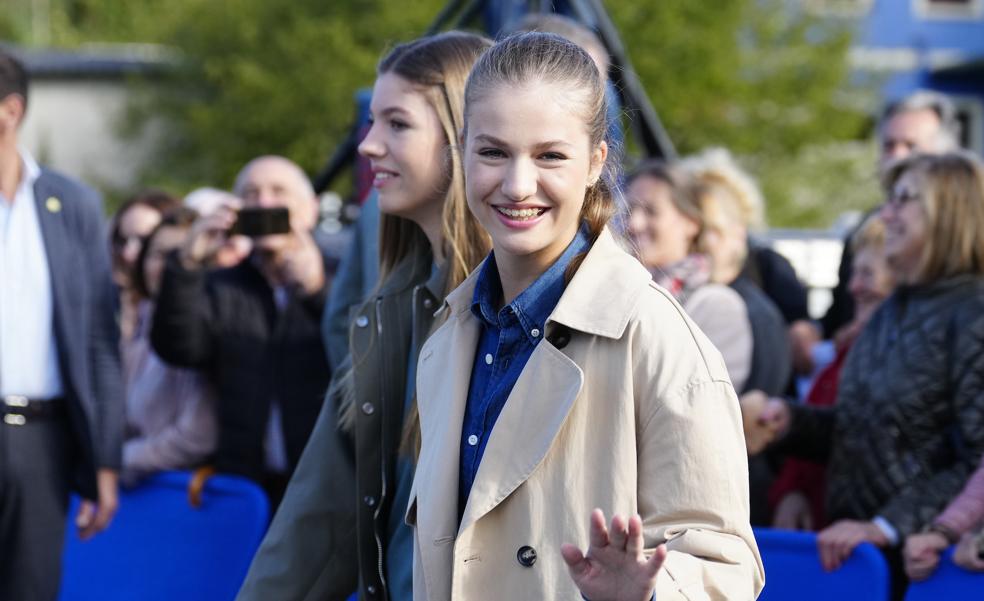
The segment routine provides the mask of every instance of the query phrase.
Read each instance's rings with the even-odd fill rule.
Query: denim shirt
[[[477,279],[471,310],[478,319],[481,329],[471,376],[460,445],[459,504],[459,520],[464,511],[469,494],[495,423],[535,347],[543,337],[545,323],[566,288],[565,271],[574,257],[588,250],[591,243],[585,230],[581,228],[561,256],[547,270],[509,304],[496,312],[496,307],[503,297],[502,287],[493,252],[486,260]]]

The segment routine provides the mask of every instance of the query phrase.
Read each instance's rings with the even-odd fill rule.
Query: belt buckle
[[[6,395],[3,399],[5,406],[12,407],[25,408],[29,406],[29,400],[26,396],[20,395]]]
[[[18,414],[9,413],[4,415],[4,423],[8,425],[15,426],[24,426],[27,421],[25,416]]]

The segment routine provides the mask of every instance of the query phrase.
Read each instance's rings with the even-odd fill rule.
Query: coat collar
[[[652,275],[619,245],[609,228],[605,227],[593,245],[547,321],[547,325],[554,322],[585,333],[616,339],[621,337],[642,292],[652,281]],[[445,305],[453,315],[469,311],[481,265],[462,284],[448,295]]]
[[[469,309],[478,275],[478,269],[447,297],[445,305],[450,311],[448,322],[428,340],[421,355],[417,392],[421,403],[421,425],[424,438],[430,440],[420,458],[414,495],[423,502],[410,506],[422,534],[436,544],[468,529],[522,484],[546,455],[583,385],[583,372],[578,365],[552,344],[541,342],[534,351],[502,411],[490,439],[460,523],[457,522],[457,491],[460,438],[469,382],[480,325]],[[588,334],[614,338],[621,337],[644,289],[651,284],[651,274],[620,247],[606,228],[592,247],[548,320]],[[426,491],[416,488],[421,479],[427,482]],[[428,544],[426,555],[437,551]],[[425,565],[435,560],[426,556]]]

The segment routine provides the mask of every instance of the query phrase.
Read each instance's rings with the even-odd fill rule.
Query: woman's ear
[[[593,149],[591,156],[588,181],[588,185],[591,186],[595,184],[601,176],[604,168],[608,153],[608,147],[606,141],[602,141]]]

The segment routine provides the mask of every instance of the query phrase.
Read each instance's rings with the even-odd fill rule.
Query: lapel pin
[[[46,199],[45,205],[48,211],[52,213],[57,213],[61,211],[62,206],[61,201],[57,198],[52,196]]]

